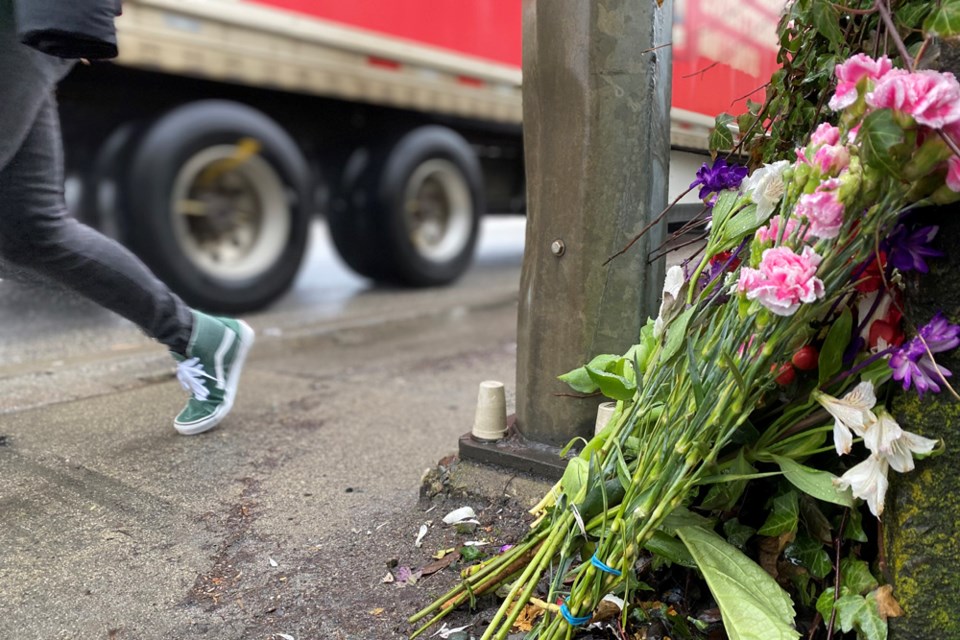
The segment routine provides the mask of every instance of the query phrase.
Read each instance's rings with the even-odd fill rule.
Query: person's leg
[[[37,270],[139,325],[146,333],[169,347],[179,363],[177,375],[183,385],[194,394],[173,424],[181,434],[198,434],[217,425],[232,408],[244,360],[254,340],[254,333],[243,321],[213,317],[191,310],[124,247],[71,218],[66,211],[63,188],[63,152],[53,88],[70,64],[32,51],[16,42],[6,27],[8,0],[0,0],[0,144],[0,255],[13,262]]]
[[[63,187],[63,162],[57,109],[51,95],[43,103],[21,147],[0,172],[0,254],[10,262],[36,270],[135,323],[149,335],[178,353],[185,355],[193,320],[189,308],[161,282],[126,248],[70,217],[66,209]]]

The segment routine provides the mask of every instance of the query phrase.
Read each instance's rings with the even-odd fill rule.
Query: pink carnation
[[[948,172],[946,178],[946,184],[948,188],[955,192],[960,192],[960,158],[954,155],[948,159]]]
[[[893,68],[889,58],[885,56],[875,60],[863,54],[857,54],[843,63],[836,66],[835,71],[838,81],[836,92],[827,105],[836,111],[846,108],[856,102],[858,96],[857,85],[863,78],[877,79],[882,77]]]
[[[929,70],[910,72],[898,69],[887,73],[866,96],[866,103],[876,108],[890,108],[909,114],[920,124],[937,129],[945,127],[960,121],[960,85],[952,73]]]
[[[811,144],[818,145],[834,145],[839,141],[840,135],[840,130],[836,127],[828,123],[821,123],[814,132],[811,137]]]
[[[816,270],[822,259],[807,245],[799,256],[789,247],[779,247],[768,249],[763,252],[759,269],[742,268],[737,288],[741,293],[745,293],[748,300],[756,300],[776,315],[785,316],[793,315],[802,303],[810,303],[824,296],[824,284],[816,275]]]
[[[844,206],[838,201],[836,190],[839,186],[839,179],[825,180],[812,194],[805,194],[800,197],[795,210],[797,215],[806,217],[810,224],[809,234],[816,237],[828,239],[837,237],[843,222]]]
[[[849,165],[850,157],[849,152],[844,145],[824,145],[817,150],[814,156],[813,164],[818,165],[822,173],[826,174],[831,173],[838,173],[844,169]]]
[[[756,241],[760,243],[772,242],[776,243],[780,238],[780,230],[783,217],[778,215],[770,220],[767,225],[758,229],[755,235]],[[787,219],[784,234],[784,240],[790,240],[796,230],[798,225],[798,220],[794,215]]]

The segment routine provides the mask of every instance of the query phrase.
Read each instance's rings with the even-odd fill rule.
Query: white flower
[[[893,417],[883,410],[877,412],[877,420],[872,424],[868,425],[863,435],[864,443],[873,454],[884,458],[895,471],[903,473],[915,469],[913,453],[929,454],[937,444],[937,440],[931,439],[903,430]]]
[[[871,411],[877,402],[872,382],[862,382],[840,399],[823,393],[815,392],[814,397],[816,401],[822,405],[835,420],[833,435],[838,456],[850,453],[854,433],[859,436],[864,436],[866,427],[877,420],[876,416]]]
[[[659,338],[663,333],[668,322],[676,315],[675,311],[680,309],[676,303],[685,282],[683,270],[680,266],[674,265],[669,268],[666,274],[663,289],[663,295],[657,319],[655,320],[653,334],[655,338]]]
[[[756,216],[760,220],[766,220],[772,215],[777,205],[785,193],[785,185],[782,175],[790,163],[784,160],[762,166],[745,179],[741,185],[744,194],[750,195],[757,208]]]
[[[837,486],[843,488],[849,487],[855,497],[865,500],[871,512],[878,517],[882,514],[884,507],[885,494],[888,487],[888,463],[886,458],[872,454],[869,458],[853,467],[834,482]]]

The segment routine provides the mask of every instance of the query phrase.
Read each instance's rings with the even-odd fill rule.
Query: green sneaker
[[[193,394],[174,422],[175,429],[182,435],[195,435],[211,429],[221,422],[231,410],[245,359],[255,339],[254,331],[244,322],[236,319],[215,317],[194,311],[194,324],[186,355],[172,354],[178,362],[177,377],[183,387]]]

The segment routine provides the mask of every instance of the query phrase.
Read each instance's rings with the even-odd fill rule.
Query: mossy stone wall
[[[903,617],[890,620],[890,640],[960,639],[960,403],[946,389],[941,394],[929,394],[920,400],[914,391],[898,393],[893,402],[893,413],[904,429],[932,438],[942,438],[946,444],[945,454],[917,462],[915,471],[903,475],[891,472],[891,483],[883,518],[888,576],[894,587],[894,593],[906,613]],[[960,207],[950,206],[926,213],[924,223],[940,225],[937,246],[948,254],[944,259],[931,261],[931,272],[920,279],[908,279],[904,305],[908,319],[916,324],[924,324],[939,309],[954,323],[960,322]],[[954,372],[951,384],[960,389],[960,350],[937,356],[937,362]]]

